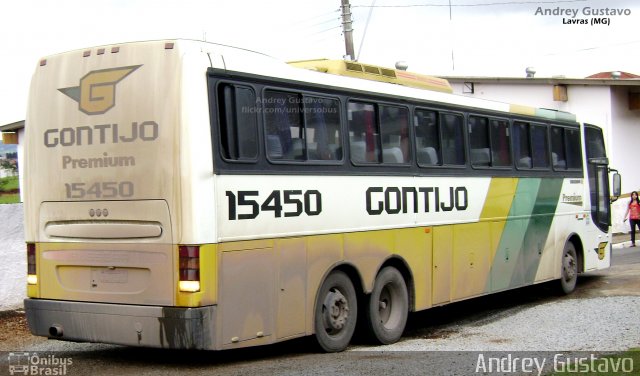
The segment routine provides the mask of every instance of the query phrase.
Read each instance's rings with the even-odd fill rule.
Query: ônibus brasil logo
[[[116,89],[116,85],[126,77],[137,69],[143,65],[131,66],[99,70],[92,71],[88,73],[80,79],[79,86],[63,88],[58,90],[79,103],[79,110],[86,114],[90,115],[103,114],[115,106]]]

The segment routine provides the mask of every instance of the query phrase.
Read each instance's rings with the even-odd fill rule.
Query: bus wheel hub
[[[347,300],[341,292],[337,290],[332,290],[327,295],[324,304],[326,309],[325,310],[324,315],[326,326],[329,329],[339,330],[343,328],[348,317],[349,309]]]

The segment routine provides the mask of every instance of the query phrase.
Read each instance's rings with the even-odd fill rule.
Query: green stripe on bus
[[[528,224],[522,247],[522,251],[519,258],[522,259],[523,273],[520,274],[524,280],[519,282],[526,284],[533,283],[536,275],[545,245],[549,236],[552,222],[556,211],[563,182],[563,179],[543,179],[540,185],[533,210],[531,219]]]
[[[506,289],[512,287],[514,277],[518,277],[519,273],[514,273],[517,269],[518,261],[531,213],[534,211],[539,188],[541,183],[541,179],[533,178],[523,178],[519,179],[517,188],[499,244],[498,248],[491,267],[491,275],[489,281],[489,291],[497,291]]]

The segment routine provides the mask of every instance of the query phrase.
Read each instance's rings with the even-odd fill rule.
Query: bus
[[[26,123],[25,200],[25,233],[28,264],[26,314],[31,333],[60,340],[168,348],[221,350],[268,344],[313,335],[324,352],[347,349],[357,324],[377,343],[390,344],[401,338],[409,313],[492,293],[553,280],[568,294],[575,288],[577,274],[607,268],[611,263],[610,199],[619,189],[619,175],[615,175],[612,192],[602,129],[579,122],[571,114],[470,98],[450,93],[447,81],[351,62],[330,63],[350,74],[334,74],[320,61],[287,64],[260,53],[224,45],[188,40],[164,40],[106,45],[41,58],[32,78]]]

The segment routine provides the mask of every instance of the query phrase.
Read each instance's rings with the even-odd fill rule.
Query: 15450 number
[[[66,197],[69,199],[78,199],[91,198],[100,199],[123,198],[133,197],[134,193],[134,183],[126,180],[121,182],[99,182],[91,184],[83,183],[65,183],[66,193]]]
[[[275,218],[286,217],[295,217],[300,216],[304,213],[308,216],[316,216],[320,214],[322,210],[322,202],[321,193],[316,190],[273,190],[263,202],[258,202],[260,194],[259,191],[237,191],[239,192],[226,191],[226,195],[228,199],[228,219],[233,220],[254,219],[262,212],[272,211]],[[238,215],[238,211],[243,212]]]

